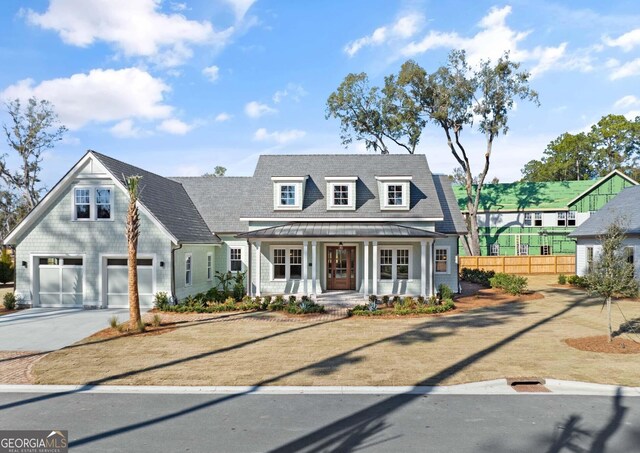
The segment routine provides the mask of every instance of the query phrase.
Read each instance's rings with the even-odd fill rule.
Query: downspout
[[[248,254],[247,261],[248,265],[247,274],[247,293],[249,296],[253,296],[253,291],[251,290],[252,284],[252,254],[251,243],[249,239],[247,239],[247,246],[248,244],[247,251],[248,249],[247,256]]]
[[[171,252],[171,274],[172,272],[171,279],[171,296],[174,303],[177,303],[176,291],[175,272],[175,251],[179,250],[184,246],[181,242],[177,248],[172,247]]]
[[[458,293],[462,293],[462,290],[460,282],[460,272],[459,253],[460,249],[459,247],[460,237],[458,234],[456,241],[456,253],[455,257],[456,263],[456,277]]]
[[[435,249],[435,240],[434,238],[431,242],[430,259],[430,263],[431,281],[433,282],[431,290],[431,295],[433,296],[437,295],[436,286],[436,281],[435,276],[436,278],[435,269],[435,255],[434,257]]]

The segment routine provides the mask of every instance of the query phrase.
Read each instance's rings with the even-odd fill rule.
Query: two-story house
[[[164,291],[180,299],[216,286],[215,272],[247,272],[247,290],[251,295],[292,294],[315,296],[332,291],[349,291],[362,295],[433,295],[440,283],[458,289],[457,253],[459,237],[467,231],[447,176],[432,175],[424,155],[261,155],[252,177],[163,177],[90,150],[4,240],[16,249],[16,291],[24,303],[36,306],[78,306],[127,307],[127,246],[124,232],[128,199],[125,182],[127,176],[142,175],[140,196],[141,228],[138,256],[141,303],[149,307],[156,292]]]
[[[605,176],[594,180],[539,182],[526,182],[487,184],[483,186],[477,215],[481,254],[490,256],[511,255],[555,255],[576,253],[576,241],[568,235],[626,187],[635,186],[637,182],[617,170]],[[463,215],[467,215],[466,192],[464,186],[454,185],[454,191]],[[459,254],[465,254],[462,246]]]

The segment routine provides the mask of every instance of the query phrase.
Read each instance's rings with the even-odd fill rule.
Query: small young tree
[[[615,220],[607,229],[605,233],[599,238],[602,245],[601,253],[595,259],[592,272],[586,276],[587,288],[593,294],[603,298],[603,309],[606,305],[608,322],[608,340],[612,342],[611,308],[613,296],[633,297],[638,294],[639,288],[638,282],[634,276],[634,265],[628,261],[624,251],[623,242],[625,238],[625,230],[620,220]]]
[[[13,260],[7,248],[3,248],[0,254],[0,283],[5,284],[14,281],[15,268],[14,267]]]
[[[137,267],[137,249],[140,232],[140,219],[137,204],[139,196],[140,185],[141,176],[131,176],[125,178],[130,199],[128,209],[126,223],[126,234],[128,246],[128,284],[129,298],[130,320],[130,329],[138,328],[141,324],[141,318],[139,300],[138,278]]]

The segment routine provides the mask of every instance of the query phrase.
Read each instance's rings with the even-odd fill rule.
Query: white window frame
[[[566,226],[576,226],[577,225],[576,220],[576,211],[568,211],[567,213]],[[568,223],[573,220],[573,224],[571,225]]]
[[[386,246],[379,246],[378,261],[376,264],[378,267],[378,281],[382,283],[387,282],[408,282],[413,281],[413,247],[410,245]],[[408,272],[409,278],[405,280],[405,279],[398,280],[397,275],[397,267],[398,263],[397,258],[397,250],[408,250],[409,263],[408,264]],[[382,255],[381,250],[392,250],[392,276],[391,280],[380,279],[381,274],[380,270],[382,265],[381,260]]]
[[[585,270],[587,274],[589,274],[593,272],[594,268],[595,252],[595,248],[592,246],[589,246],[585,247]]]
[[[274,194],[274,210],[302,210],[302,206],[304,197],[304,187],[307,177],[272,177]],[[294,203],[293,205],[285,205],[281,204],[281,190],[283,186],[292,186],[295,188]]]
[[[302,275],[304,275],[304,258],[301,246],[285,245],[281,245],[272,245],[270,248],[270,275],[271,281],[302,281]],[[301,275],[300,279],[291,279],[291,275],[290,268],[291,264],[290,260],[291,256],[291,250],[299,250],[301,255]],[[285,264],[284,262],[285,270],[285,278],[275,278],[275,250],[285,250]]]
[[[375,176],[378,183],[381,210],[409,210],[411,197],[410,188],[411,176]],[[390,186],[402,186],[402,203],[398,205],[390,205],[388,202],[388,192]]]
[[[327,181],[326,188],[327,210],[355,210],[356,186],[357,177],[326,177],[325,180]],[[336,205],[334,196],[335,186],[347,186],[348,190],[348,203],[345,205]]]
[[[186,253],[185,256],[185,275],[184,273],[185,279],[185,286],[188,287],[192,286],[193,282],[193,260],[192,253]]]
[[[516,255],[519,256],[529,256],[529,244],[518,243],[516,250]],[[526,249],[526,253],[521,253],[521,252],[523,249],[524,248]]]
[[[212,281],[213,279],[213,254],[212,252],[208,252],[206,258],[207,262],[207,268],[206,266],[207,272],[207,281]]]
[[[94,185],[78,184],[72,188],[72,201],[71,205],[72,213],[72,221],[84,222],[97,221],[101,222],[106,221],[113,221],[115,217],[114,215],[115,205],[114,200],[115,198],[114,185]],[[97,218],[97,190],[101,189],[110,191],[110,218]],[[76,208],[76,192],[79,190],[89,190],[89,207],[90,213],[89,218],[78,218]]]
[[[526,227],[532,227],[533,225],[533,220],[532,213],[530,212],[525,212],[524,215],[523,225]]]
[[[567,212],[565,211],[558,211],[557,214],[556,225],[559,227],[566,227],[568,222],[567,221]],[[561,221],[565,223],[562,226],[560,223]]]
[[[500,244],[496,242],[497,243],[494,243],[490,244],[489,252],[489,256],[500,256]]]
[[[244,248],[240,246],[229,246],[227,254],[227,268],[229,272],[235,273],[244,271],[245,267],[243,258],[245,255]],[[240,271],[232,270],[231,265],[231,261],[240,261]],[[232,250],[240,250],[240,259],[232,259],[231,254],[232,256]]]
[[[542,212],[535,212],[534,215],[534,219],[533,226],[538,227],[542,227],[543,225],[543,217]],[[539,221],[539,225],[538,223]]]
[[[443,275],[452,273],[451,272],[451,256],[450,247],[448,246],[435,246],[434,249],[434,257],[433,261],[434,269],[434,273]],[[447,268],[446,272],[438,271],[436,269],[436,265],[437,251],[440,250],[445,250],[447,255],[447,259],[446,262]]]

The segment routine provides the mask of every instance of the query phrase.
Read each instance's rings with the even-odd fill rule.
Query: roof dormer
[[[294,177],[272,177],[274,198],[274,210],[302,210],[306,181],[309,176],[296,176]]]
[[[413,176],[375,176],[378,183],[378,190],[381,210],[409,210],[410,206],[410,184]]]
[[[355,201],[356,197],[356,182],[358,178],[357,176],[343,176],[339,177],[325,177],[326,183],[326,206],[327,210],[356,210],[356,205]]]

